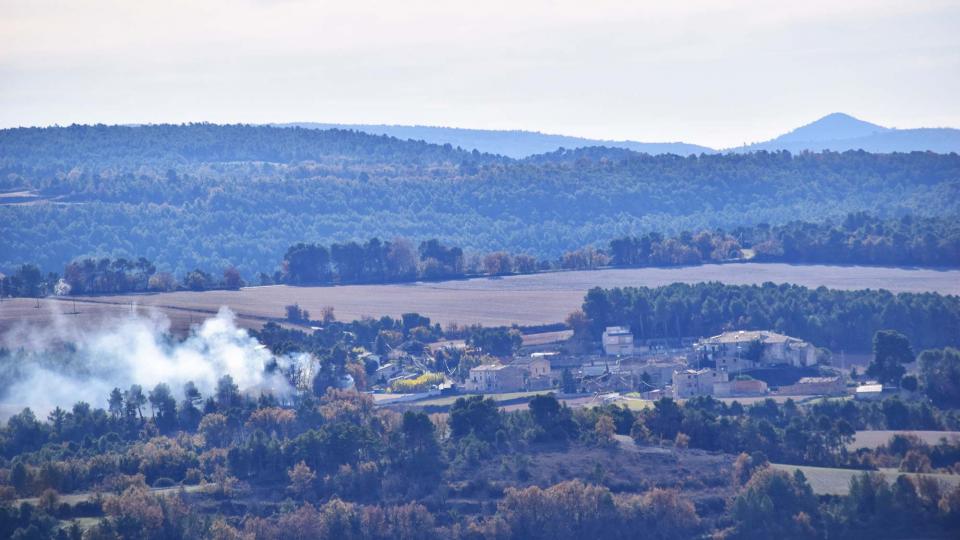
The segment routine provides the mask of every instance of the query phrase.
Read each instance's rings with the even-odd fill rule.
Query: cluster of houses
[[[730,332],[693,342],[671,349],[660,343],[637,344],[629,328],[608,327],[602,337],[603,356],[564,355],[554,352],[537,352],[502,363],[480,365],[471,369],[463,388],[466,392],[513,392],[550,389],[560,386],[565,372],[576,381],[577,390],[585,392],[639,391],[647,397],[669,396],[679,398],[702,396],[731,397],[762,396],[770,392],[765,382],[741,375],[741,371],[767,366],[811,367],[817,364],[817,352],[814,346],[802,340],[768,331]],[[839,376],[825,382],[822,378],[805,378],[790,386],[790,391],[799,394],[815,393],[829,395],[842,393],[846,387]]]
[[[655,398],[665,396],[684,398],[699,396],[732,397],[764,396],[770,392],[766,382],[741,374],[745,371],[772,366],[783,367],[809,368],[817,365],[817,349],[803,340],[769,331],[738,331],[680,344],[680,348],[670,348],[664,343],[650,342],[638,345],[631,331],[624,327],[608,327],[603,334],[601,344],[604,355],[565,355],[554,352],[538,352],[502,363],[481,365],[471,369],[463,390],[470,392],[510,392],[549,389],[559,387],[566,371],[576,382],[578,390],[584,392],[639,391],[646,397]],[[792,395],[840,395],[846,391],[842,376],[827,377],[805,377],[779,391]]]
[[[555,351],[540,351],[471,368],[458,389],[470,393],[503,393],[575,388],[578,393],[638,392],[648,400],[663,397],[686,399],[699,396],[728,397],[763,397],[772,393],[765,379],[773,384],[776,395],[791,396],[839,396],[849,394],[843,375],[817,369],[819,354],[815,346],[803,340],[767,330],[726,332],[719,335],[696,340],[637,342],[628,327],[608,327],[603,334],[601,344],[602,354],[566,354]],[[383,381],[412,376],[394,363],[382,363],[374,378]],[[864,385],[852,393],[859,399],[874,399],[886,393],[883,388]]]

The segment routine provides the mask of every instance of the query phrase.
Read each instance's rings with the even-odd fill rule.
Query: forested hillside
[[[44,270],[57,270],[79,256],[146,257],[162,269],[182,274],[195,268],[216,272],[234,264],[245,277],[276,266],[289,246],[302,242],[327,243],[401,236],[418,240],[434,238],[476,253],[503,250],[549,259],[586,245],[654,231],[666,234],[719,226],[729,229],[760,223],[779,224],[794,220],[819,221],[866,209],[882,218],[908,214],[945,217],[960,216],[960,156],[924,153],[875,155],[859,152],[814,154],[762,153],[744,155],[650,156],[619,149],[594,148],[553,153],[521,161],[442,146],[346,131],[197,124],[135,127],[89,126],[0,130],[0,266],[5,272],[24,262],[36,263]]]
[[[401,139],[421,140],[436,144],[449,144],[470,150],[474,149],[515,158],[522,158],[538,154],[552,152],[560,148],[574,148],[600,145],[625,149],[652,154],[673,154],[684,155],[706,153],[715,153],[713,149],[704,146],[679,142],[650,142],[603,140],[518,130],[491,130],[425,126],[383,125],[359,124],[329,124],[305,122],[290,124],[281,124],[277,127],[299,127],[313,129],[348,129],[376,135],[387,135]]]

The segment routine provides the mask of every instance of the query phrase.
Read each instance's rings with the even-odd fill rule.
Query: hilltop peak
[[[790,142],[803,141],[807,142],[824,141],[833,141],[863,137],[887,131],[889,128],[861,120],[842,112],[833,112],[813,122],[797,128],[790,132],[779,137],[774,141],[783,142]]]

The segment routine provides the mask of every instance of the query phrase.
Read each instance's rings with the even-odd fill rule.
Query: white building
[[[635,351],[634,346],[634,336],[627,327],[614,326],[616,327],[607,327],[602,336],[603,351],[607,355],[633,355]]]
[[[882,384],[874,383],[872,384],[864,384],[857,387],[855,393],[855,399],[860,400],[879,400],[883,398],[883,393],[884,389]]]

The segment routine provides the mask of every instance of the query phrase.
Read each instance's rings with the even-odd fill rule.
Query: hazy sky
[[[98,1],[0,0],[0,126],[88,123],[139,123],[203,121],[257,123],[299,121],[441,125],[499,129],[515,128],[602,138],[690,142],[722,147],[763,140],[837,110],[895,128],[960,125],[960,1],[806,0],[801,2],[717,1],[458,1],[140,0]]]

